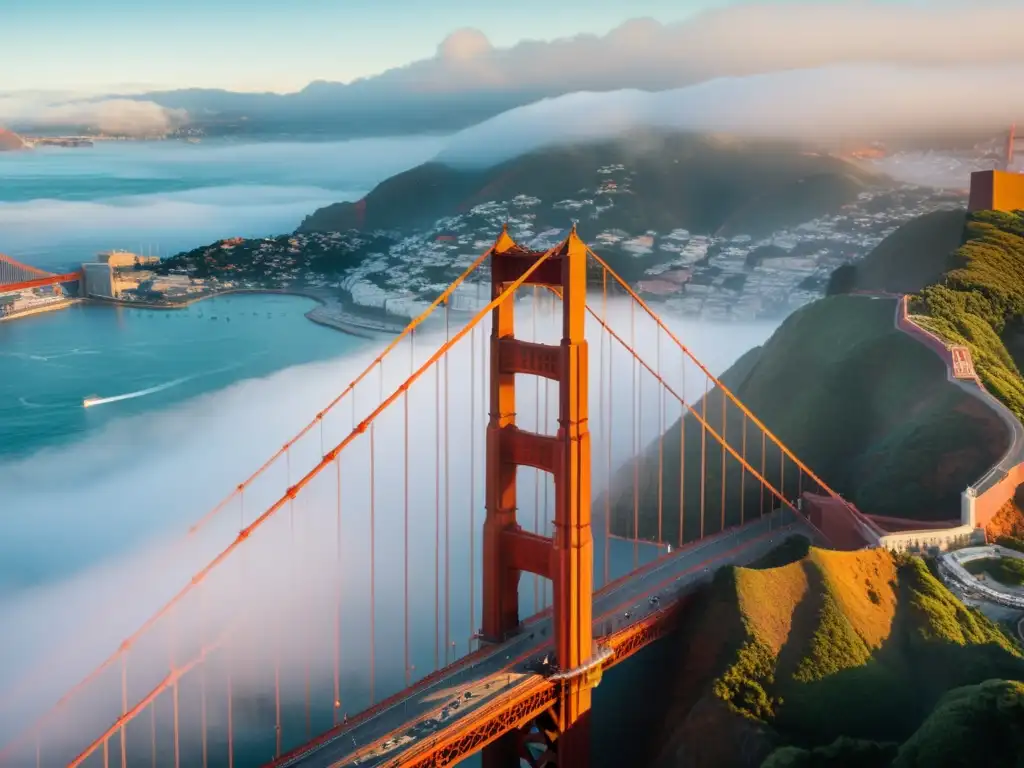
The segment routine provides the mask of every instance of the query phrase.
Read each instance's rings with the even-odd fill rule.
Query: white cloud
[[[162,133],[188,121],[185,111],[168,109],[152,102],[127,99],[103,99],[95,101],[80,101],[82,94],[71,94],[52,92],[38,92],[24,93],[11,92],[0,95],[0,125],[27,123],[37,126],[57,128],[83,126],[104,132],[131,135],[149,135]]]
[[[479,31],[460,29],[443,42],[434,57],[367,79],[380,85],[445,92],[483,88],[538,91],[550,94],[586,90],[673,88],[714,77],[735,76],[846,63],[926,66],[1024,64],[1021,31],[1024,27],[1024,4],[976,0],[914,7],[868,3],[748,3],[702,13],[685,22],[664,25],[650,19],[632,19],[603,37],[588,35],[551,41],[524,41],[510,48],[495,49]]]
[[[37,150],[39,159],[25,152],[5,164],[7,202],[0,202],[1,250],[41,267],[61,268],[93,251],[114,247],[156,247],[165,254],[192,248],[227,236],[265,236],[293,230],[304,217],[320,207],[342,200],[356,200],[389,176],[426,161],[444,145],[444,137],[407,137],[399,139],[364,139],[342,142],[276,142],[188,145],[176,142],[151,142],[132,145],[130,153],[102,142],[89,151]],[[78,178],[94,178],[98,162],[104,174],[92,189],[93,199],[37,199],[33,180],[44,167],[57,195],[67,183],[74,190]],[[202,184],[195,189],[146,193],[180,174],[181,163],[187,163],[194,178]]]

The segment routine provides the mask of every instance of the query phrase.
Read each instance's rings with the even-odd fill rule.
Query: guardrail
[[[897,301],[895,324],[898,329],[914,337],[938,355],[946,365],[947,380],[982,402],[997,415],[1007,428],[1010,438],[1009,446],[1003,456],[978,479],[968,486],[961,494],[961,521],[965,527],[984,527],[1024,480],[1024,426],[1017,417],[986,389],[977,374],[968,348],[949,344],[933,333],[915,322],[909,312],[909,296],[903,295]],[[971,371],[969,376],[956,376],[957,360],[953,353],[955,346],[961,359],[961,368]]]

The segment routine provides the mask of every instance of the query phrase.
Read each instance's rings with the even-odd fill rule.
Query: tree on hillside
[[[832,272],[829,279],[826,290],[826,295],[830,296],[850,293],[854,289],[856,278],[856,267],[852,264],[844,264]]]
[[[990,680],[980,684],[961,688],[948,692],[918,730],[900,749],[892,768],[940,768],[958,766],[987,767],[1024,765],[1024,684],[1002,680]]]
[[[889,765],[897,753],[898,745],[890,743],[881,743],[845,737],[841,737],[829,745],[808,750],[795,747],[784,747],[777,750],[762,764],[762,768],[878,768]]]

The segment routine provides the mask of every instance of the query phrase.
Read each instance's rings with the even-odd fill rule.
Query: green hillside
[[[1024,211],[1014,214],[987,211],[974,214],[968,217],[964,245],[954,253],[950,269],[941,282],[925,287],[911,307],[912,311],[925,316],[922,323],[949,342],[970,347],[976,368],[985,386],[1024,421],[1024,379],[1020,376],[1024,363]]]
[[[948,718],[946,692],[994,678],[1024,680],[1024,659],[1019,648],[985,617],[964,606],[932,576],[921,559],[897,559],[883,551],[835,552],[811,547],[805,556],[773,569],[729,568],[720,572],[695,612],[695,619],[676,641],[687,659],[665,727],[664,747],[658,765],[758,765],[773,749],[789,744],[804,750],[829,748],[835,762],[799,762],[793,749],[774,756],[767,765],[888,765],[895,752],[889,744],[905,743],[898,765],[926,764],[904,761],[923,750],[934,720]]]
[[[864,189],[864,176],[831,171],[810,176],[786,180],[774,187],[763,191],[728,215],[724,223],[717,233],[721,236],[748,234],[754,237],[766,236],[779,229],[779,222],[800,222],[811,221],[828,213],[836,211],[856,198]]]
[[[881,243],[858,264],[841,267],[834,275],[829,293],[833,294],[854,291],[882,291],[896,293],[914,293],[931,284],[939,281],[951,266],[954,253],[963,243],[966,214],[963,210],[941,210],[926,214],[907,222]]]
[[[970,347],[977,371],[986,387],[1024,420],[1024,382],[1020,376],[1024,366],[1024,212],[1011,213],[987,211],[968,214],[957,211],[938,211],[909,222],[884,241],[861,264],[842,267],[832,275],[828,293],[837,294],[860,290],[917,294],[910,307],[919,322],[948,342]]]
[[[894,327],[895,300],[855,296],[833,296],[813,303],[792,314],[762,347],[750,351],[722,377],[727,386],[803,461],[836,490],[870,513],[902,518],[949,519],[959,515],[959,493],[1005,451],[1008,439],[1002,424],[990,410],[946,380],[943,362],[932,352]],[[685,419],[685,437],[677,421],[662,438],[664,475],[662,509],[679,510],[680,474],[683,481],[685,539],[693,538],[700,533],[702,452],[705,471],[703,502],[705,534],[719,529],[722,518],[722,448],[711,436],[702,444],[702,425],[693,413]],[[738,460],[726,456],[726,525],[760,513],[762,498],[758,484],[748,473],[742,498],[739,490],[743,473]],[[639,470],[640,536],[653,537],[657,532],[658,441],[646,447]],[[613,483],[612,528],[625,535],[633,534],[633,466],[624,466]],[[769,443],[764,463],[766,478],[792,497],[799,486],[796,468],[789,462],[783,479],[779,454]],[[720,433],[722,393],[716,389],[693,409]],[[725,421],[729,444],[743,455],[744,418],[730,403]],[[752,467],[762,467],[760,431],[747,423],[745,454]],[[664,535],[672,542],[678,535],[678,513],[663,516]]]
[[[959,515],[959,493],[1001,457],[1009,444],[1004,424],[984,405],[946,381],[945,365],[933,352],[894,327],[895,299],[833,294],[792,314],[762,347],[750,351],[722,377],[728,387],[802,460],[837,491],[871,514],[921,520],[952,519]],[[923,216],[890,236],[832,288],[884,292],[918,291],[910,306],[918,322],[951,343],[969,345],[984,386],[1024,420],[1024,218],[1020,214],[943,212]],[[669,428],[662,440],[664,473],[661,509],[679,510],[681,478],[686,540],[702,532],[715,532],[722,524],[722,448],[711,437],[703,444],[701,423],[693,414]],[[734,523],[763,511],[759,486],[732,456],[725,456],[725,523]],[[640,536],[657,535],[658,444],[649,445],[641,459],[639,491]],[[624,535],[634,534],[633,464],[623,467],[613,483],[613,529]],[[783,475],[779,453],[769,444],[764,461],[765,475],[778,489],[799,489],[797,471],[790,463]],[[722,392],[715,390],[693,410],[721,433]],[[744,424],[737,407],[728,406],[724,432],[735,451],[743,452]],[[761,467],[761,434],[752,425],[746,425],[746,456],[752,467]],[[1000,518],[999,530],[1013,532],[1022,517],[1015,507]],[[663,516],[663,535],[672,540],[678,536],[678,513]],[[705,468],[703,499],[701,489],[702,457]]]
[[[1024,684],[1014,681],[991,680],[952,690],[943,697],[935,710],[902,746],[896,743],[881,743],[842,737],[826,747],[807,749],[784,747],[777,750],[763,763],[763,768],[883,768],[887,766],[894,768],[1001,768],[1020,765],[1024,749]]]
[[[854,200],[866,182],[884,182],[835,157],[803,153],[797,147],[728,141],[685,134],[635,133],[616,140],[545,148],[488,168],[456,168],[432,161],[385,180],[358,203],[337,203],[314,212],[304,220],[297,231],[402,230],[430,225],[440,218],[467,212],[472,206],[492,201],[509,201],[519,194],[540,198],[542,205],[534,209],[537,229],[564,225],[568,209],[555,206],[564,201],[578,201],[582,206],[570,209],[577,218],[599,215],[602,226],[638,233],[685,228],[698,233],[711,233],[721,229],[767,231],[808,220]],[[616,179],[614,191],[602,190],[602,184]],[[619,165],[623,166],[623,176],[606,169]]]

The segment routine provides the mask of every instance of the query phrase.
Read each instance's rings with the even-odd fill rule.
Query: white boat
[[[103,399],[95,395],[87,397],[83,400],[83,407],[87,408],[100,402]]]

